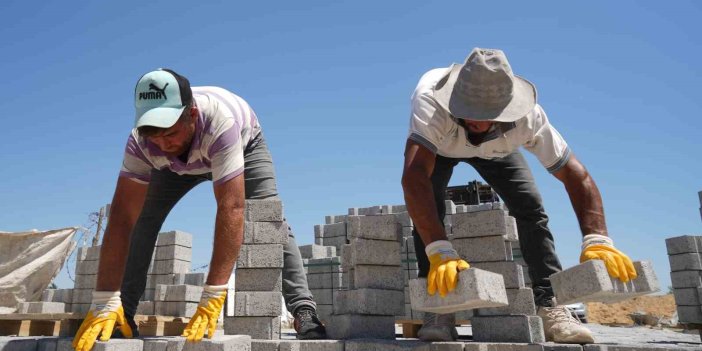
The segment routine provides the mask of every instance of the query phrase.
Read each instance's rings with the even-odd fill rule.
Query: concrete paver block
[[[346,341],[346,346],[345,351],[431,351],[431,343],[424,342],[416,340],[388,340],[366,339],[362,339],[358,340],[352,340]],[[463,348],[459,349],[462,351]]]
[[[64,313],[66,308],[64,303],[60,302],[20,302],[17,309],[17,313]]]
[[[237,262],[237,268],[283,268],[283,244],[244,244],[241,248]]]
[[[314,259],[332,257],[336,256],[336,247],[332,246],[326,246],[313,244],[307,245],[299,246],[299,248],[302,258]]]
[[[171,259],[167,260],[156,260],[150,268],[150,273],[157,275],[167,274],[182,273],[187,273],[190,269],[191,261],[186,261]]]
[[[484,342],[515,342],[536,343],[545,341],[543,330],[543,326],[541,318],[537,316],[482,316],[471,318],[473,337],[473,341]]]
[[[336,249],[338,253],[340,251],[342,246],[346,244],[348,244],[348,239],[344,236],[338,236],[336,237],[328,237],[320,238],[319,245],[330,246],[332,246],[336,248]]]
[[[88,275],[81,274],[77,274],[75,279],[74,286],[75,289],[95,289],[97,279],[97,275],[96,274]]]
[[[404,284],[403,273],[404,273],[402,268],[398,266],[386,266],[364,265],[355,265],[353,271],[353,288],[358,289],[364,288],[394,290],[403,290]]]
[[[71,312],[76,313],[83,315],[87,313],[89,311],[91,304],[89,303],[73,303],[69,306],[71,307]]]
[[[514,217],[508,216],[507,212],[502,210],[490,210],[486,211],[471,212],[456,214],[452,216],[452,234],[457,238],[495,236],[502,236],[504,240],[514,241],[518,240],[516,229],[516,222]]]
[[[349,288],[342,277],[342,274],[338,273],[323,273],[319,274],[307,274],[308,287],[311,289],[338,289],[342,288],[344,289]]]
[[[78,248],[77,257],[76,259],[82,261],[95,261],[99,260],[100,255],[101,245],[95,246],[86,246]]]
[[[348,252],[349,256],[343,251],[344,257],[350,257],[349,265],[376,265],[399,266],[401,262],[400,251],[400,245],[399,241],[388,241],[355,238],[351,240]],[[348,263],[344,262],[345,266]]]
[[[694,288],[702,286],[702,271],[680,271],[678,272],[671,272],[671,279],[672,285],[674,289],[683,288]]]
[[[235,303],[234,308],[234,316],[277,316],[281,313],[282,307],[282,296],[281,292],[253,292],[237,291],[234,295],[234,299]]]
[[[97,274],[99,263],[99,261],[77,261],[76,264],[76,274],[79,275],[93,275]]]
[[[187,343],[184,337],[166,337],[144,338],[144,342],[143,351],[233,351],[249,351],[251,348],[251,338],[247,335],[215,335],[212,339],[204,338],[197,343]]]
[[[702,270],[702,253],[682,253],[668,256],[671,272],[681,271],[688,270],[695,270],[699,271]]]
[[[77,304],[88,304],[92,303],[92,293],[93,289],[74,289],[73,292],[73,299],[72,303]]]
[[[203,286],[205,282],[206,277],[206,273],[187,273],[184,275],[184,279],[183,284],[194,285],[199,286]]]
[[[157,285],[155,291],[154,301],[172,301],[177,302],[181,301],[186,302],[199,302],[203,291],[203,287],[191,285]]]
[[[678,318],[681,323],[693,323],[702,324],[702,306],[698,305],[696,306],[677,306]]]
[[[163,246],[176,245],[188,247],[192,247],[192,234],[181,231],[176,230],[174,231],[164,232],[158,234],[157,239],[156,246]]]
[[[659,290],[658,280],[649,261],[635,261],[634,266],[638,274],[638,278],[627,283],[623,283],[617,279],[610,277],[602,260],[590,260],[550,276],[555,295],[559,304],[568,304],[576,302],[605,302],[609,303],[628,299],[638,296],[649,294]]]
[[[395,316],[389,316],[353,315],[348,314],[344,315],[331,315],[326,329],[329,339],[349,339],[368,338],[391,339],[395,339]]]
[[[486,237],[460,238],[451,240],[454,248],[461,257],[469,263],[478,262],[511,261],[513,260],[511,243],[506,241],[500,236],[484,236]]]
[[[345,222],[347,217],[347,215],[331,215],[329,216],[325,216],[325,224],[331,224]]]
[[[376,215],[373,216],[349,216],[346,223],[347,227],[347,234],[348,238],[357,238],[392,241],[398,241],[400,231],[394,215],[384,215],[380,216]]]
[[[281,222],[284,220],[283,211],[283,206],[281,200],[246,200],[245,213],[245,220],[251,222]]]
[[[465,351],[544,351],[541,345],[534,344],[520,343],[515,343],[503,342],[495,343],[473,342],[466,345]],[[582,347],[581,349],[577,351],[581,351]]]
[[[280,340],[279,351],[344,351],[344,342],[339,340]]]
[[[498,274],[474,268],[470,268],[459,273],[458,278],[458,282],[455,290],[449,293],[443,298],[437,293],[433,296],[428,295],[426,288],[427,283],[425,278],[417,279],[410,281],[410,286],[411,302],[413,310],[437,313],[448,313],[477,308],[496,307],[507,306],[508,300],[502,276]]]
[[[345,222],[338,223],[322,225],[315,225],[315,236],[318,237],[330,238],[335,237],[347,237],[347,226]]]
[[[137,307],[137,310],[136,314],[139,315],[155,315],[155,309],[154,302],[152,301],[140,301]]]
[[[252,339],[251,342],[251,351],[279,351],[280,340],[264,340]]]
[[[358,289],[354,290],[340,290],[335,292],[334,314],[340,315],[347,314],[378,315],[402,315],[404,312],[404,292],[395,290],[367,289]]]
[[[521,288],[517,289],[506,289],[507,296],[509,305],[504,307],[486,308],[480,308],[475,311],[477,315],[482,316],[509,315],[536,315],[536,308],[534,300],[533,292],[531,288]]]
[[[244,229],[244,244],[284,244],[288,242],[289,227],[286,222],[245,222]]]
[[[308,274],[327,273],[337,273],[343,271],[341,264],[341,258],[338,256],[335,257],[319,259],[309,259],[307,263]]]
[[[235,291],[281,291],[282,287],[282,269],[278,268],[237,268],[236,270]]]
[[[310,288],[310,292],[313,294],[314,300],[317,304],[332,305],[334,301],[333,292],[334,294],[335,289],[318,289]]]
[[[702,251],[699,245],[699,241],[698,237],[689,235],[684,235],[665,239],[667,251],[668,255],[674,255],[684,253],[698,253]]]
[[[687,288],[673,289],[673,293],[676,306],[695,306],[702,305],[702,301],[700,293],[702,292],[702,286],[697,288]]]
[[[167,316],[184,317],[191,317],[195,313],[197,309],[198,303],[194,302],[172,301],[154,301],[154,314],[159,315]]]
[[[525,287],[525,278],[523,266],[513,261],[504,261],[502,262],[468,262],[472,267],[488,271],[502,275],[505,283],[505,288],[509,289],[513,289]]]
[[[166,260],[177,260],[186,261],[190,262],[192,257],[192,248],[184,246],[176,245],[168,245],[166,246],[162,246],[156,247],[154,259],[155,261]]]
[[[408,212],[403,212],[395,214],[394,213],[396,223],[397,223],[402,227],[413,227],[413,222]]]
[[[253,339],[280,339],[281,328],[280,317],[276,316],[277,317],[224,317],[223,327],[226,335],[249,335]]]

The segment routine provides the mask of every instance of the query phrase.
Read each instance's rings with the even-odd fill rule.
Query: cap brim
[[[137,113],[135,128],[138,128],[144,126],[151,126],[161,128],[169,128],[177,122],[186,106],[181,107],[161,107],[148,109],[142,113]]]
[[[453,93],[458,74],[463,65],[454,65],[448,74],[446,83],[434,92],[434,98],[442,107],[451,113],[456,118],[473,120],[503,122],[513,122],[527,115],[535,107],[537,94],[535,86],[527,80],[515,75],[513,96],[512,99],[504,109],[488,111],[467,103],[456,94]]]

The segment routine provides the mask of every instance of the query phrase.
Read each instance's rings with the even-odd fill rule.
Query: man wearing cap
[[[212,338],[227,292],[227,284],[237,258],[243,239],[245,199],[270,199],[278,197],[272,160],[262,133],[258,118],[246,101],[225,89],[214,87],[190,87],[187,79],[168,69],[160,69],[146,74],[138,81],[135,92],[136,122],[127,142],[122,166],[111,207],[110,218],[103,241],[96,290],[93,294],[93,303],[73,342],[73,346],[80,351],[89,351],[99,335],[102,341],[109,339],[115,325],[119,326],[123,335],[127,337],[137,334],[134,318],[139,300],[144,291],[147,273],[159,230],[169,212],[187,192],[201,182],[211,179],[217,205],[213,249],[206,284],[196,312],[183,332],[188,341],[199,341],[206,332]],[[300,253],[291,232],[288,228],[289,241],[284,247],[283,294],[288,308],[295,317],[295,328],[300,339],[318,339],[326,337],[325,328],[316,316],[316,305],[308,288]]]
[[[636,278],[636,273],[630,259],[615,248],[607,233],[601,197],[594,181],[585,168],[577,159],[563,138],[550,123],[543,109],[536,101],[536,89],[532,83],[513,74],[507,59],[501,50],[475,48],[463,64],[431,70],[422,76],[411,98],[412,110],[409,135],[406,144],[402,184],[408,210],[415,225],[414,237],[420,277],[427,277],[427,291],[432,295],[438,292],[442,296],[456,288],[457,271],[469,268],[469,263],[460,258],[448,240],[443,225],[445,210],[444,195],[454,168],[460,162],[469,163],[500,196],[517,222],[521,250],[528,267],[538,313],[542,319],[547,340],[562,343],[583,343],[594,342],[590,331],[579,323],[564,306],[557,306],[548,276],[562,270],[554,245],[553,237],[547,225],[548,219],[532,175],[523,156],[518,150],[520,146],[534,154],[545,168],[564,184],[579,222],[583,237],[581,260],[604,259],[610,275],[625,281]],[[427,313],[419,335],[421,340],[456,340],[455,314],[440,315]]]

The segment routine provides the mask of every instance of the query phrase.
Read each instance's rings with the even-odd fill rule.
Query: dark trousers
[[[121,298],[126,317],[134,319],[139,301],[145,290],[147,274],[159,231],[168,214],[178,201],[190,190],[200,183],[211,179],[211,174],[195,175],[181,175],[165,170],[153,170],[144,205],[131,236],[129,253],[121,289]],[[278,196],[272,159],[261,134],[251,142],[245,153],[245,199],[259,199],[274,198]],[[292,232],[288,226],[288,243],[284,245],[283,290],[283,294],[288,310],[294,313],[296,309],[304,305],[316,308],[312,295],[309,290],[299,249]]]
[[[518,229],[520,246],[532,283],[536,304],[540,306],[549,306],[553,292],[549,278],[551,274],[561,271],[562,267],[555,252],[554,239],[547,225],[548,219],[542,204],[542,200],[526,161],[521,153],[516,152],[502,158],[488,160],[479,158],[454,159],[437,155],[435,166],[431,179],[437,209],[440,220],[444,219],[446,212],[444,198],[446,188],[453,172],[453,168],[461,161],[471,165],[505,202],[511,216],[515,217]],[[425,245],[415,228],[413,234],[419,269],[418,277],[427,277],[429,269],[429,262],[424,249]]]

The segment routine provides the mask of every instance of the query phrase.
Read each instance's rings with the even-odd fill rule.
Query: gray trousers
[[[168,214],[178,201],[190,190],[200,183],[211,179],[211,174],[195,175],[181,175],[165,170],[153,170],[144,205],[131,236],[130,248],[121,289],[121,298],[125,314],[128,318],[133,319],[140,299],[144,292],[148,270],[159,231]],[[244,153],[245,165],[245,199],[257,199],[278,198],[272,158],[261,133],[249,145]],[[288,226],[288,243],[284,245],[284,264],[282,276],[283,295],[288,310],[294,313],[299,307],[308,306],[317,309],[308,286],[299,249],[296,243],[292,230]]]
[[[516,152],[501,158],[489,160],[478,158],[455,159],[437,155],[434,169],[431,179],[439,219],[443,222],[446,212],[444,199],[445,191],[455,166],[461,161],[470,164],[497,193],[504,201],[511,215],[516,219],[521,250],[528,267],[536,304],[540,306],[550,306],[553,293],[549,276],[563,270],[555,251],[554,239],[547,225],[548,219],[543,207],[541,198],[528,165],[521,152]],[[425,250],[425,245],[415,228],[413,234],[420,277],[427,277],[429,269],[429,263]]]

